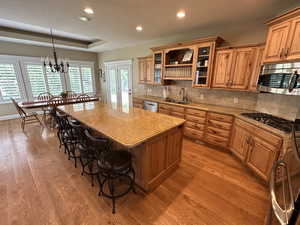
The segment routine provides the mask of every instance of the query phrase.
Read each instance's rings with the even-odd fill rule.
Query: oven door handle
[[[295,87],[296,86],[299,75],[298,75],[296,71],[294,74],[293,73],[289,80],[288,87],[288,91],[291,92],[292,92]]]
[[[275,215],[279,221],[281,225],[288,225],[289,220],[294,210],[294,199],[293,195],[291,182],[289,172],[286,163],[282,160],[278,160],[273,166],[270,179],[270,186],[271,200],[273,211]],[[288,190],[290,202],[288,205],[287,200],[286,198],[284,188],[283,191],[283,201],[286,209],[282,209],[278,202],[276,198],[275,189],[276,181],[275,181],[277,169],[280,167],[283,167],[286,173],[282,175],[283,177],[281,182],[284,183],[284,176],[286,176],[288,183]],[[285,187],[285,185],[282,186]]]

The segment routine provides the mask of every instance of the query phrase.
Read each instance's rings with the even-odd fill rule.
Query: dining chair
[[[37,98],[38,101],[48,101],[54,97],[51,93],[47,92],[42,92],[44,93],[40,93]],[[43,112],[43,120],[46,124],[47,120],[47,115],[49,115],[51,110],[48,105],[46,106],[45,106],[41,108]]]
[[[11,100],[16,108],[17,111],[20,117],[21,121],[21,127],[24,132],[25,126],[26,124],[37,123],[37,122],[41,124],[42,126],[42,123],[38,117],[37,113],[35,112],[25,112],[18,104],[15,100],[16,99],[11,98]]]
[[[57,106],[62,105],[64,103],[64,99],[61,97],[54,97],[50,99],[49,99],[47,103],[47,105],[49,109],[49,113],[50,117],[49,121],[50,127],[54,127],[55,125],[56,119],[55,121],[56,110]]]
[[[76,98],[77,102],[86,102],[90,101],[91,97],[87,94],[82,94],[80,95]]]

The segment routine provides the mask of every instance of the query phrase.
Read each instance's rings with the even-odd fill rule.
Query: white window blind
[[[83,92],[86,93],[92,93],[93,91],[93,85],[92,68],[90,67],[82,67],[81,70],[82,76]]]
[[[81,76],[80,71],[80,67],[70,66],[69,69],[69,73],[70,85],[71,91],[72,91],[79,94],[80,93],[82,93]]]
[[[41,65],[32,64],[28,64],[26,65],[26,69],[28,76],[31,90],[31,94],[33,98],[34,98],[38,97],[40,93],[48,92],[47,91],[47,90],[44,73],[43,66]]]
[[[13,63],[1,63],[0,61],[0,101],[4,102],[9,101],[11,97],[12,98],[19,100],[21,97],[21,93],[19,85],[16,71]]]
[[[56,72],[51,72],[50,68],[48,66],[46,72],[48,85],[49,89],[48,92],[55,96],[60,95],[63,90],[63,86],[61,78],[61,74]]]
[[[72,91],[79,94],[84,93],[90,94],[95,92],[94,87],[93,70],[93,66],[86,65],[82,64],[83,65],[73,65],[69,67],[69,80],[71,91]]]

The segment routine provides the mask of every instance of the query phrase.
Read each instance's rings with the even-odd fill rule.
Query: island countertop
[[[153,137],[183,124],[186,120],[162,114],[152,112],[141,109],[130,107],[119,108],[98,102],[90,102],[88,103],[83,103],[63,106],[59,106],[58,110],[65,113],[89,127],[97,131],[128,148],[134,147],[144,142]]]

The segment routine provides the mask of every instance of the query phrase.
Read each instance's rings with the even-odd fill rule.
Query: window
[[[71,91],[72,91],[79,94],[84,93],[90,94],[95,92],[93,76],[93,67],[94,66],[90,65],[80,64],[82,65],[71,65],[69,69],[69,79]]]
[[[19,99],[21,99],[21,92],[18,81],[17,75],[14,64],[12,63],[1,63],[0,61],[0,101],[4,102],[5,101],[10,101],[10,98]]]
[[[95,93],[94,74],[94,64],[91,62],[86,62],[72,61],[69,70],[69,72],[65,74],[55,73],[51,72],[50,67],[45,68],[39,58],[31,57],[8,56],[0,55],[0,103],[6,102],[10,102],[10,98],[13,98],[19,101],[33,100],[37,98],[40,93],[48,92],[55,96],[59,95],[64,91],[73,91],[79,94],[84,93],[90,94]]]

